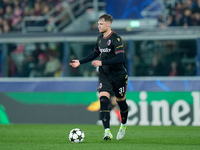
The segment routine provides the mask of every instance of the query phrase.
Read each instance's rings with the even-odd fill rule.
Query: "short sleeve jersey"
[[[98,36],[96,44],[94,51],[100,53],[101,60],[109,60],[115,57],[116,57],[116,55],[120,53],[124,53],[125,56],[125,53],[121,37],[116,33],[112,30],[112,32],[107,37],[103,37],[103,34],[99,36]],[[125,65],[125,63],[117,63],[119,64],[103,65],[99,68],[99,73],[108,74],[126,74],[127,72]]]

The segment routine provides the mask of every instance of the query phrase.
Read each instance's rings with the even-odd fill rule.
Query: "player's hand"
[[[71,60],[73,61],[69,64],[74,68],[76,68],[81,65],[80,64],[79,60]]]
[[[93,62],[92,60],[92,64],[94,67],[101,66],[102,66],[102,62],[98,60],[94,60]]]

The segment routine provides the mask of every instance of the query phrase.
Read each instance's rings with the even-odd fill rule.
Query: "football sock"
[[[122,127],[126,127],[127,124],[125,124],[121,123]]]
[[[126,100],[122,101],[117,101],[117,102],[119,106],[122,120],[122,124],[126,124],[128,115],[128,110],[129,110]]]
[[[100,111],[102,122],[104,127],[105,128],[103,129],[110,128],[110,110],[108,109],[109,99],[105,96],[101,96],[100,99]]]
[[[110,128],[106,128],[105,131],[106,132],[110,132]]]
[[[112,111],[111,110],[113,109],[114,105],[112,105],[110,99],[108,105],[108,110]],[[102,120],[101,113],[99,111],[99,120]],[[121,117],[121,116],[120,115],[120,117]]]

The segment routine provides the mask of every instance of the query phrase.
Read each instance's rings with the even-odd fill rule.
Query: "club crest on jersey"
[[[108,47],[111,43],[111,40],[109,39],[107,42]]]

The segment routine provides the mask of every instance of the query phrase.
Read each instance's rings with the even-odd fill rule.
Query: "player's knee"
[[[109,101],[108,97],[105,96],[101,96],[100,99],[100,109],[101,111],[106,110],[110,110],[108,109]]]

